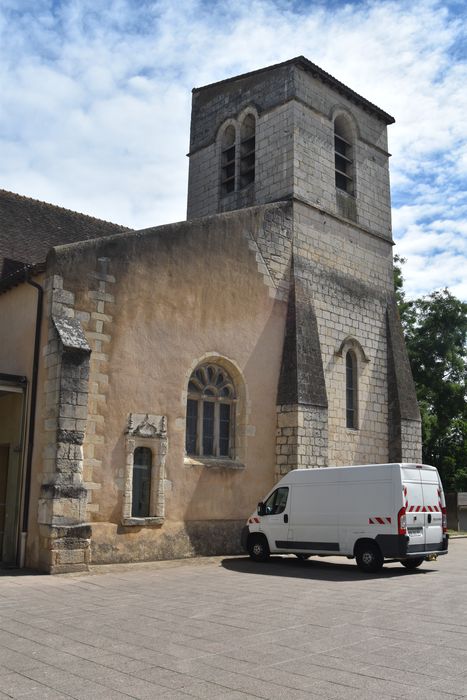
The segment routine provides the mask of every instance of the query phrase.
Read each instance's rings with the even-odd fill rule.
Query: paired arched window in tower
[[[231,378],[224,368],[212,363],[207,363],[199,366],[192,374],[189,380],[188,389],[186,424],[186,451],[188,455],[195,455],[211,457],[230,457],[233,446],[234,409],[236,396],[234,384]]]
[[[334,122],[334,142],[335,164],[335,183],[337,188],[350,194],[354,194],[354,170],[353,137],[352,131],[348,119],[342,115],[338,115]]]
[[[346,427],[352,429],[357,429],[357,410],[358,388],[357,361],[355,353],[351,350],[348,350],[345,356],[346,388]]]
[[[220,170],[221,178],[221,193],[223,197],[235,191],[244,189],[255,181],[256,137],[256,117],[250,112],[237,122],[228,124],[222,132],[221,141],[221,166]]]

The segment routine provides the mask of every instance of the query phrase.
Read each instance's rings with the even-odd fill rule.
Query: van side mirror
[[[264,504],[263,502],[259,502],[257,506],[257,514],[260,515],[260,516],[265,514],[265,509]]]

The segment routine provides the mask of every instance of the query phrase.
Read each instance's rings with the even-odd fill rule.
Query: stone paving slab
[[[403,698],[430,700],[455,700],[467,697],[467,538],[450,542],[450,554],[411,573],[398,564],[387,564],[379,575],[362,575],[353,562],[338,558],[315,558],[302,562],[293,557],[275,557],[267,564],[254,563],[244,557],[208,558],[170,562],[94,567],[90,573],[43,576],[26,572],[0,571],[0,698],[51,700],[141,699],[184,700],[191,698],[246,700],[250,698],[364,700]]]

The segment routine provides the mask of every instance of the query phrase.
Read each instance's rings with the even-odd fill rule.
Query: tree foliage
[[[467,490],[467,308],[467,304],[451,294],[448,289],[436,291],[425,297],[408,301],[403,288],[403,278],[401,266],[405,260],[395,257],[395,290],[422,417],[423,461],[439,468],[446,490]]]

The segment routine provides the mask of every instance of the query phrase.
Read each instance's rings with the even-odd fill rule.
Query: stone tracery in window
[[[212,457],[231,457],[233,449],[234,410],[236,398],[234,383],[224,368],[211,363],[202,365],[195,369],[189,380],[188,387],[186,426],[186,454]]]

